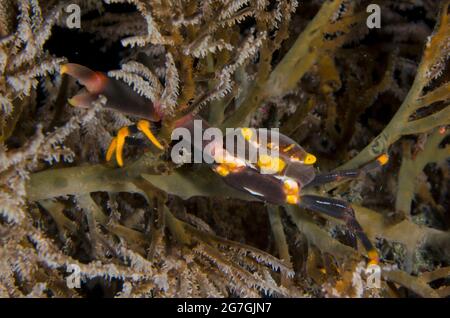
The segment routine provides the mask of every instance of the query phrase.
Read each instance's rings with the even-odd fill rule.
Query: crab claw
[[[125,143],[127,137],[137,132],[141,132],[149,139],[152,144],[161,150],[165,150],[163,146],[156,138],[151,130],[150,122],[146,120],[139,120],[137,125],[125,126],[119,129],[117,136],[112,139],[107,151],[106,156],[106,160],[109,161],[111,160],[114,154],[118,165],[122,167],[124,163],[123,158],[123,151]]]
[[[159,121],[161,118],[159,107],[144,97],[136,93],[131,87],[120,81],[109,77],[103,73],[94,71],[82,65],[71,63],[61,65],[60,74],[67,74],[77,79],[79,83],[85,87],[85,91],[69,99],[69,103],[74,106],[81,107],[89,107],[101,94],[108,99],[104,107],[118,111],[122,113],[153,121]]]
[[[61,66],[60,71],[61,74],[67,74],[77,79],[79,83],[86,87],[87,91],[94,94],[98,94],[105,90],[105,89],[108,84],[109,79],[102,73],[93,71],[88,68],[84,66],[72,63],[68,63]]]

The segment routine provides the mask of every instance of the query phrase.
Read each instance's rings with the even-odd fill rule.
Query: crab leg
[[[360,240],[367,252],[369,260],[369,264],[378,264],[379,260],[378,252],[376,250],[365,233],[357,220],[353,209],[350,204],[344,201],[337,199],[311,195],[305,195],[300,197],[299,206],[307,209],[325,214],[340,220],[344,221],[349,230],[351,230]]]
[[[353,209],[350,204],[344,201],[336,199],[312,195],[300,195],[301,190],[299,184],[296,180],[289,178],[281,179],[274,177],[276,175],[260,174],[258,170],[249,167],[236,165],[229,163],[223,163],[215,166],[214,170],[221,175],[226,183],[235,188],[248,193],[262,200],[273,204],[277,204],[281,205],[286,204],[297,205],[312,211],[322,213],[345,222],[350,231],[359,239],[366,250],[369,260],[369,264],[378,264],[379,260],[378,253],[372,244],[357,220]]]
[[[348,179],[354,179],[359,177],[365,174],[370,171],[374,170],[384,165],[388,162],[389,158],[387,154],[382,154],[384,155],[379,156],[376,160],[369,163],[361,168],[357,169],[342,170],[333,172],[316,175],[314,179],[306,186],[315,186],[324,184],[336,181],[339,181],[345,178]]]

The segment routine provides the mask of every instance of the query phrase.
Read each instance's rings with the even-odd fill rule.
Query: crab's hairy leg
[[[374,170],[384,165],[388,162],[389,158],[387,154],[382,154],[384,155],[379,156],[376,160],[369,163],[358,169],[341,170],[328,173],[320,174],[316,175],[314,179],[306,186],[316,186],[337,181],[344,179],[354,179],[359,177],[365,174],[370,171]]]
[[[157,121],[161,120],[160,104],[155,104],[150,100],[136,93],[131,87],[120,81],[110,77],[101,72],[97,72],[78,64],[69,63],[61,66],[60,73],[69,75],[78,80],[80,84],[84,85],[87,91],[75,96],[71,100],[71,104],[75,106],[87,107],[92,101],[97,99],[101,95],[105,96],[107,101],[104,107],[118,111],[126,114],[135,116],[153,121]]]
[[[156,147],[162,150],[164,149],[164,148],[160,142],[158,141],[154,135],[151,130],[151,126],[149,121],[145,120],[139,120],[137,124],[137,129],[143,133]]]
[[[340,220],[344,221],[348,229],[358,237],[367,252],[369,260],[369,264],[379,264],[379,258],[378,253],[367,236],[357,220],[353,209],[350,204],[342,200],[312,195],[302,195],[298,204],[301,207],[314,211],[325,214]]]

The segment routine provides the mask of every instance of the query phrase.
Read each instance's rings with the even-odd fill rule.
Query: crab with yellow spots
[[[314,155],[307,152],[292,139],[280,133],[267,130],[255,130],[251,128],[243,128],[239,131],[247,146],[256,148],[259,152],[256,162],[251,162],[239,156],[234,149],[222,149],[216,153],[215,161],[211,165],[212,169],[230,186],[256,197],[262,201],[280,205],[288,204],[295,205],[321,213],[332,216],[345,222],[347,226],[359,239],[366,250],[369,260],[369,264],[377,264],[379,260],[378,253],[356,219],[351,204],[341,200],[313,195],[301,194],[302,189],[346,178],[356,178],[371,170],[387,164],[389,158],[387,154],[383,154],[373,161],[359,169],[354,169],[320,174],[316,174],[313,166],[317,159]],[[102,73],[93,71],[86,67],[75,64],[66,64],[61,67],[61,73],[75,77],[86,89],[68,100],[70,104],[77,107],[88,107],[101,95],[105,96],[108,102],[103,106],[139,118],[137,124],[121,128],[113,139],[106,153],[106,160],[111,160],[114,154],[118,165],[123,166],[124,162],[122,154],[126,138],[137,133],[143,133],[153,145],[161,150],[166,150],[152,132],[152,123],[161,121],[162,115],[158,105],[135,93],[129,86]],[[192,119],[197,118],[189,114],[177,121],[176,126],[186,128],[193,134]],[[201,144],[202,149],[207,145]]]

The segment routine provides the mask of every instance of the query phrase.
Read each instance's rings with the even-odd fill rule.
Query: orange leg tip
[[[380,164],[381,165],[385,165],[389,160],[389,156],[386,154],[384,154],[380,156],[377,159],[377,160]]]
[[[372,265],[378,265],[379,263],[379,256],[377,251],[376,250],[372,250],[368,252],[369,263],[367,264]]]

